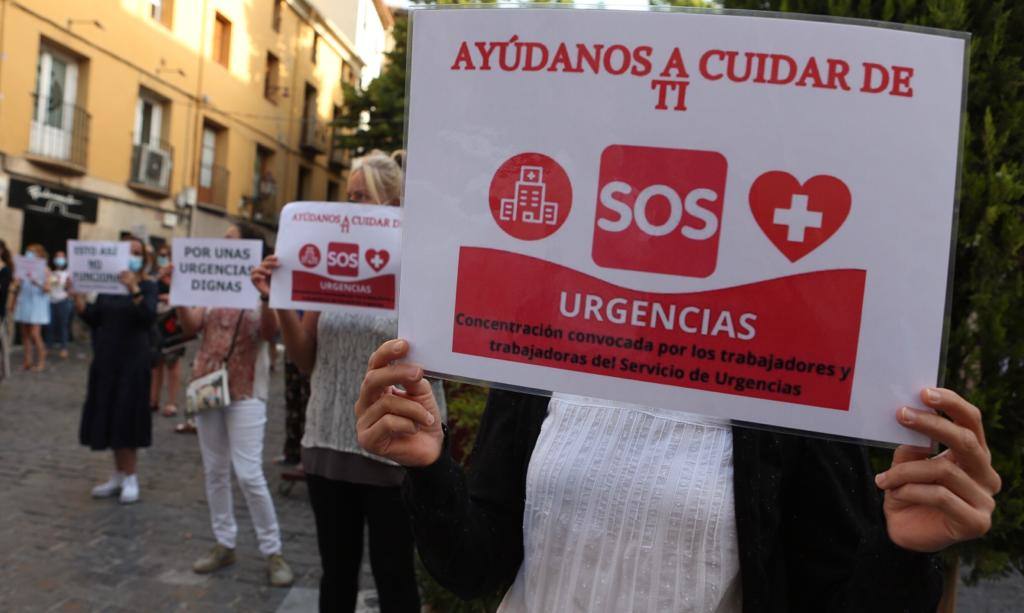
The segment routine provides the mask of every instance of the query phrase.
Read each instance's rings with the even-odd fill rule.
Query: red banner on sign
[[[359,281],[340,280],[303,271],[292,271],[292,300],[340,304],[354,306],[393,309],[395,305],[395,293],[396,279],[394,273]]]
[[[866,272],[862,270],[828,270],[785,277],[741,286],[694,293],[669,294],[638,291],[620,287],[558,264],[501,250],[463,247],[460,252],[452,350],[458,353],[656,383],[849,411],[859,335]]]

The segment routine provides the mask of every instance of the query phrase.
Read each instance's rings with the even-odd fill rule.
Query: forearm
[[[297,312],[293,310],[277,309],[277,314],[281,332],[288,357],[304,375],[310,374],[315,364],[316,352],[316,337],[307,331]],[[307,312],[307,317],[314,316]]]
[[[202,326],[202,309],[194,307],[179,307],[177,309],[177,315],[184,334],[187,336],[192,336],[198,333]]]
[[[260,309],[260,335],[262,339],[269,342],[273,342],[277,335],[279,328],[278,318],[273,310],[265,302],[261,302]]]

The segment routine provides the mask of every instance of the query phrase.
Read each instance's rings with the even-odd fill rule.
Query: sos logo
[[[358,276],[359,272],[359,244],[331,242],[328,246],[327,259],[327,269],[329,274],[339,276]]]
[[[694,277],[710,277],[716,267],[727,166],[726,158],[717,152],[616,145],[611,145],[601,155],[598,196],[592,252],[593,261],[601,267]]]

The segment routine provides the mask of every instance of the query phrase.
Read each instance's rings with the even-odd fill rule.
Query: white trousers
[[[266,421],[266,405],[261,399],[246,399],[232,403],[224,409],[202,412],[197,417],[198,436],[204,468],[206,490],[213,532],[219,544],[232,549],[236,546],[237,529],[232,498],[231,475],[232,466],[252,518],[261,553],[265,556],[281,553],[280,532],[273,503],[262,468],[263,441]]]

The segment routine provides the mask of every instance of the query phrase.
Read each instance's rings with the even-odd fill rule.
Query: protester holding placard
[[[26,246],[24,270],[19,275],[15,308],[14,321],[21,326],[24,353],[23,370],[41,371],[45,369],[46,351],[42,336],[42,327],[50,323],[50,304],[47,296],[49,291],[49,270],[46,266],[47,253],[41,244],[34,243]],[[33,265],[34,271],[27,270],[29,264]],[[33,349],[35,354],[35,365],[33,365]]]
[[[905,445],[896,449],[890,469],[873,477],[863,446],[743,428],[700,416],[556,394],[553,398],[492,390],[476,441],[472,471],[467,478],[450,457],[438,406],[418,364],[392,364],[408,355],[407,341],[386,342],[373,354],[356,408],[360,442],[366,450],[410,467],[405,493],[423,561],[441,583],[464,597],[484,594],[510,584],[502,611],[609,610],[742,611],[934,611],[941,591],[941,575],[932,553],[987,533],[1001,480],[992,468],[979,410],[950,390],[928,388],[920,395],[925,404],[951,418],[908,408],[898,410],[898,422],[948,447],[936,457],[929,450]],[[875,486],[884,490],[884,507]]]
[[[277,310],[288,355],[301,371],[311,374],[311,391],[307,406],[305,433],[302,440],[302,464],[316,521],[322,572],[319,596],[320,611],[354,611],[363,546],[364,525],[368,523],[370,557],[382,613],[413,612],[420,609],[413,559],[413,538],[401,500],[400,485],[406,472],[399,465],[363,451],[357,442],[355,421],[350,408],[356,399],[365,367],[365,356],[397,330],[397,319],[392,312],[306,311],[301,318],[295,310]],[[348,184],[349,201],[389,206],[401,203],[402,172],[392,160],[381,154],[355,160]],[[263,296],[268,298],[273,271],[279,267],[278,256],[270,256],[253,273],[253,283]],[[444,415],[443,392],[438,382],[435,393]]]
[[[232,467],[245,499],[253,522],[261,554],[268,560],[267,573],[270,584],[279,588],[291,585],[294,580],[293,572],[282,556],[280,531],[274,506],[262,468],[262,456],[266,419],[266,402],[269,380],[269,362],[267,342],[273,339],[278,330],[277,319],[265,301],[257,304],[250,309],[224,308],[178,307],[177,312],[186,334],[200,334],[201,340],[192,371],[193,382],[226,370],[229,398],[225,407],[200,410],[196,422],[204,469],[207,497],[216,545],[193,563],[193,571],[200,574],[210,573],[234,563],[237,532],[231,489]],[[229,239],[263,239],[258,231],[247,224],[230,226],[224,236]],[[196,398],[196,409],[213,405]]]
[[[64,251],[57,251],[53,258],[53,269],[50,274],[50,291],[49,298],[50,302],[51,318],[50,324],[47,328],[47,340],[50,347],[56,346],[59,351],[59,357],[65,360],[68,356],[67,346],[70,339],[70,329],[73,312],[73,303],[68,293],[69,275],[67,268],[67,259]]]
[[[93,450],[113,449],[115,471],[108,481],[93,488],[92,497],[103,498],[119,495],[121,504],[135,503],[139,498],[139,483],[137,475],[137,449],[149,447],[152,439],[150,410],[148,406],[150,382],[151,330],[156,314],[157,286],[147,275],[148,252],[142,240],[130,236],[129,270],[121,271],[118,278],[126,290],[126,294],[99,294],[95,302],[87,304],[84,293],[74,293],[75,310],[91,329],[94,355],[89,371],[87,395],[82,412],[79,441]]]

